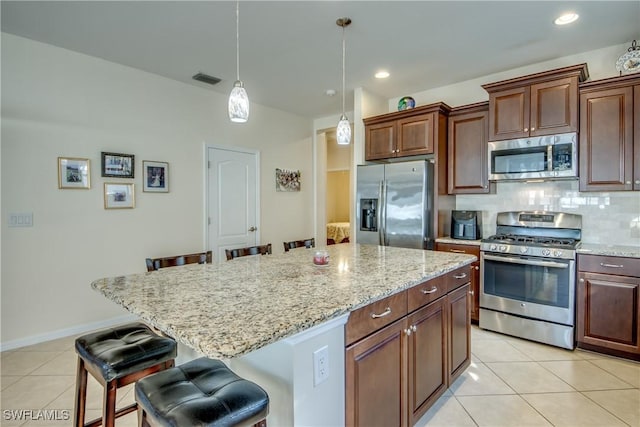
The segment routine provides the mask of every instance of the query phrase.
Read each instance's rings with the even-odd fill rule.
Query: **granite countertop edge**
[[[578,254],[608,256],[635,258],[640,258],[640,246],[624,245],[613,245],[594,243],[586,243],[582,242],[576,251]]]

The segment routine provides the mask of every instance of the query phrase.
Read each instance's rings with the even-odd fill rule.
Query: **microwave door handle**
[[[547,171],[552,172],[553,170],[553,145],[548,145],[547,148]]]
[[[526,260],[518,258],[504,257],[496,256],[485,254],[483,259],[488,260],[516,264],[530,265],[543,267],[558,268],[568,268],[568,264],[556,262],[548,261],[540,261]]]

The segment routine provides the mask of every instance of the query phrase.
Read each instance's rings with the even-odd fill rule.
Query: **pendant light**
[[[248,120],[249,114],[249,99],[243,83],[240,79],[239,66],[239,1],[237,1],[236,6],[236,62],[237,78],[234,84],[234,86],[229,97],[228,108],[229,119],[233,122],[244,123]]]
[[[351,129],[349,121],[345,113],[345,54],[346,50],[345,39],[345,28],[351,24],[351,19],[347,17],[339,18],[335,23],[342,28],[342,114],[338,123],[336,131],[336,137],[338,145],[349,145],[351,140]]]

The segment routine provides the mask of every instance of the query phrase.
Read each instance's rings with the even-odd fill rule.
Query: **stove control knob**
[[[563,252],[560,250],[554,250],[553,252],[553,256],[558,257],[562,256]]]
[[[543,256],[550,256],[551,252],[549,249],[542,249],[541,253],[542,253]]]
[[[523,255],[524,254],[528,252],[528,247],[524,246],[520,247],[520,251]]]
[[[500,245],[500,248],[499,248],[501,252],[506,252],[508,248],[506,245]]]
[[[497,249],[497,245],[495,244],[491,244],[490,246],[490,250],[492,251],[496,251]]]

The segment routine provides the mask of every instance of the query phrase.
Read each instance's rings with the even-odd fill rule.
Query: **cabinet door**
[[[640,279],[626,276],[617,276],[583,272],[579,272],[578,278],[577,303],[577,340],[579,344],[583,344],[640,355],[640,326],[639,322],[640,288]]]
[[[479,323],[479,314],[480,278],[480,265],[479,261],[471,264],[471,276],[470,289],[469,293],[471,297],[470,300],[470,311],[471,321],[475,323]]]
[[[407,372],[406,357],[406,318],[403,318],[351,346],[347,347],[345,364],[346,374],[346,394],[345,398],[346,426],[407,426],[406,379]]]
[[[489,140],[492,141],[518,138],[529,137],[530,98],[530,91],[528,86],[519,88],[496,92],[489,94]]]
[[[395,145],[396,133],[396,121],[391,121],[389,122],[379,123],[367,126],[365,133],[365,160],[385,159],[386,158],[395,157],[396,143]]]
[[[474,194],[489,193],[488,170],[488,141],[488,111],[464,114],[449,117],[448,134],[448,194]]]
[[[470,364],[470,296],[469,292],[470,286],[468,284],[450,293],[447,297],[448,311],[448,346],[449,350],[448,369],[448,384],[452,383]]]
[[[531,97],[530,126],[529,132],[531,136],[539,136],[578,131],[578,81],[577,77],[570,77],[532,85],[530,89]]]
[[[405,156],[431,154],[434,152],[434,122],[436,115],[430,112],[429,114],[421,115],[398,120],[397,125],[398,132],[397,143],[396,156]]]
[[[632,190],[633,122],[633,87],[625,87],[612,89],[582,93],[580,97],[580,146],[579,153],[580,174],[579,183],[580,191],[603,191]]]
[[[408,398],[410,425],[413,425],[444,392],[447,387],[446,355],[447,339],[446,296],[429,304],[408,316],[408,328],[412,331],[408,338]]]
[[[633,150],[634,154],[634,166],[633,164],[634,172],[634,180],[633,189],[639,191],[640,191],[640,85],[636,85],[638,86],[634,86],[634,146]]]

